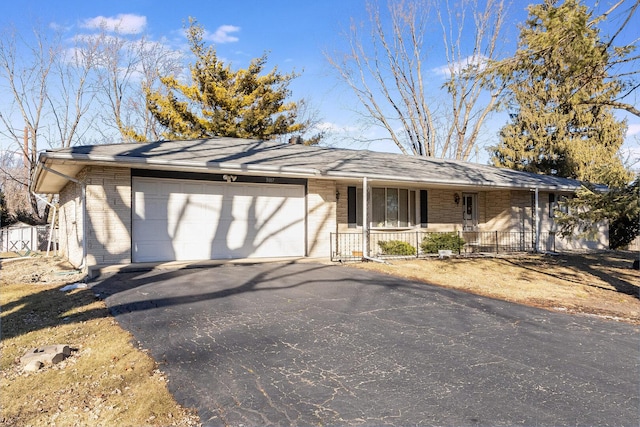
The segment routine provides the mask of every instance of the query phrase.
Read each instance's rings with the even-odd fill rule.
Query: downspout
[[[43,164],[41,164],[42,169],[54,174],[62,177],[81,186],[81,200],[82,222],[82,262],[78,269],[84,272],[87,268],[87,264],[86,260],[87,256],[87,250],[86,221],[87,217],[86,206],[86,183],[70,176],[64,174],[58,171],[51,169],[47,167]]]
[[[55,225],[56,215],[56,206],[49,202],[44,198],[32,191],[32,194],[38,199],[46,204],[52,208],[53,208],[53,215],[50,227],[49,235],[47,245],[47,250],[46,255],[48,258],[49,254],[53,235],[53,230]]]

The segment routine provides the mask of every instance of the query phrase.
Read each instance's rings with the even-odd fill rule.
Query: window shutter
[[[348,205],[347,220],[349,228],[357,228],[357,210],[358,212],[357,205],[357,196],[356,187],[349,186],[347,190],[347,201]]]
[[[428,196],[427,190],[420,190],[420,223],[422,228],[426,228],[428,225],[428,200],[427,196]]]

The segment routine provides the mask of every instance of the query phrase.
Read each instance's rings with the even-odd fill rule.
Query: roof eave
[[[336,179],[361,179],[366,176],[369,181],[388,181],[410,183],[419,183],[437,185],[440,187],[455,188],[465,187],[469,188],[496,189],[531,189],[563,191],[576,191],[581,185],[549,185],[545,183],[531,183],[533,182],[522,183],[502,184],[489,181],[480,182],[445,179],[423,179],[412,177],[405,177],[370,174],[360,174],[345,172],[341,172],[327,171],[324,176]]]
[[[198,162],[139,157],[98,155],[51,151],[40,154],[31,189],[40,193],[47,173],[43,168],[43,164],[52,169],[56,169],[54,165],[75,165],[120,166],[143,169],[156,169],[201,172],[258,174],[270,176],[282,176],[304,178],[359,180],[365,177],[369,180],[434,185],[444,188],[457,188],[461,187],[483,189],[532,189],[574,192],[580,187],[580,183],[574,185],[564,184],[551,184],[543,182],[535,182],[535,177],[530,177],[524,182],[502,183],[488,180],[480,182],[469,180],[441,179],[394,176],[379,174],[350,172],[286,166],[273,166],[261,164],[247,164],[228,162]],[[61,183],[56,187],[43,192],[54,193],[60,192],[66,183]]]

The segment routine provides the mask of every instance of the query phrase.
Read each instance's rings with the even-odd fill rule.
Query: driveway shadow
[[[299,263],[284,263],[210,267],[191,270],[121,273],[93,285],[102,294],[115,317],[155,359],[169,378],[169,389],[182,405],[196,407],[204,425],[569,425],[626,425],[635,423],[640,399],[636,382],[640,367],[631,356],[640,343],[638,327],[540,310],[351,267]]]

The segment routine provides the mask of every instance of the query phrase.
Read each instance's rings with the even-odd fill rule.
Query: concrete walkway
[[[492,425],[618,425],[639,425],[639,328],[631,325],[538,310],[348,267],[303,263],[269,263],[252,265],[220,265],[207,268],[118,273],[95,284],[120,324],[132,332],[142,347],[147,348],[169,377],[169,388],[181,404],[197,408],[204,425]]]

